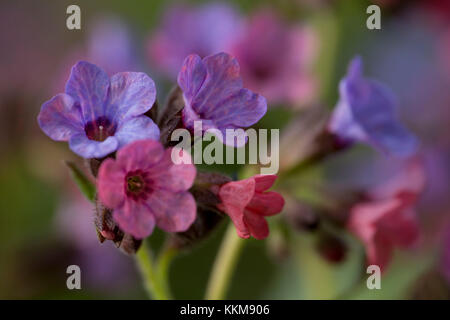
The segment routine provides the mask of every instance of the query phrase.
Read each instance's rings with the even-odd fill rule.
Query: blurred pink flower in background
[[[312,30],[299,25],[289,26],[271,11],[259,11],[247,20],[243,33],[237,35],[231,51],[239,61],[245,85],[251,89],[264,95],[270,103],[280,104],[285,103],[298,107],[309,103],[315,95],[316,89],[316,83],[310,69],[317,49],[317,40]]]
[[[148,53],[150,60],[150,64],[156,68],[168,78],[175,79],[182,64],[185,57],[191,54],[197,54],[201,57],[225,51],[229,48],[235,36],[241,32],[241,18],[233,7],[224,2],[214,2],[197,7],[189,7],[181,5],[174,6],[167,11],[163,18],[159,28],[151,35],[148,41]]]
[[[405,165],[404,169],[390,180],[369,192],[369,200],[355,205],[351,210],[348,227],[365,244],[368,265],[377,264],[383,271],[387,267],[391,259],[394,247],[407,248],[413,245],[419,239],[419,222],[414,207],[420,194],[423,190],[425,182],[425,173],[422,163],[415,159]]]

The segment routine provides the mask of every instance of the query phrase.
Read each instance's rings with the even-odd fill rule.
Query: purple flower
[[[165,15],[163,19],[162,25],[150,38],[148,44],[148,50],[150,58],[159,69],[167,76],[175,78],[182,64],[184,58],[190,54],[195,53],[202,57],[219,52],[227,50],[230,46],[231,41],[240,32],[241,24],[241,18],[232,7],[224,3],[211,3],[195,8],[191,8],[178,5],[171,8]]]
[[[127,24],[118,17],[112,15],[108,16],[102,16],[96,17],[95,21],[91,27],[90,26],[86,47],[86,52],[88,60],[101,67],[110,75],[127,70],[136,70],[138,63],[137,55],[134,49],[136,45],[133,40],[133,36],[131,31]]]
[[[249,19],[243,32],[237,38],[230,52],[235,55],[241,66],[241,73],[245,84],[252,90],[263,93],[270,103],[289,103],[296,107],[300,107],[310,102],[315,95],[316,87],[315,81],[310,71],[316,50],[316,37],[311,31],[301,26],[291,26],[284,24],[273,12],[264,10],[257,13]]]
[[[219,130],[225,138],[226,129],[233,129],[247,127],[252,125],[261,119],[267,110],[266,99],[262,96],[244,88],[239,73],[239,65],[236,59],[225,53],[219,53],[202,59],[196,54],[190,55],[186,58],[178,76],[178,83],[183,92],[185,103],[183,111],[183,123],[189,129],[194,128],[194,121],[201,121],[203,131],[212,129]],[[239,147],[246,143],[245,139],[237,138],[237,144],[233,141],[226,141],[226,144]]]
[[[109,158],[104,161],[100,168],[98,178],[98,186],[99,198],[104,205],[114,210],[113,217],[121,229],[139,239],[144,238],[151,234],[155,225],[168,232],[177,232],[186,231],[196,218],[196,204],[192,195],[187,191],[192,185],[196,175],[196,170],[194,164],[174,164],[171,157],[172,149],[165,150],[159,141],[145,140],[131,143],[118,152],[116,160]],[[182,152],[181,157],[190,157],[187,153]]]
[[[330,131],[336,134],[343,140],[347,142],[363,142],[369,144],[385,153],[401,157],[406,157],[411,155],[417,150],[417,141],[414,135],[409,132],[399,121],[396,114],[396,100],[394,95],[391,90],[384,85],[374,80],[362,77],[362,58],[356,57],[350,64],[346,77],[341,80],[339,87],[340,99],[333,113],[329,126]]]
[[[80,61],[72,69],[71,75],[66,85],[65,93],[60,93],[42,105],[38,120],[41,129],[51,138],[58,141],[69,141],[69,146],[72,151],[85,158],[101,158],[136,140],[159,138],[159,129],[151,119],[143,114],[152,107],[155,100],[156,92],[153,80],[144,73],[130,72],[117,73],[110,78],[103,70],[96,66],[87,62]]]

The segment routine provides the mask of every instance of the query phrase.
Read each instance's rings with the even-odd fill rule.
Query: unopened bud
[[[321,256],[326,260],[331,263],[335,264],[340,263],[346,258],[347,252],[347,246],[343,240],[334,235],[327,233],[322,233],[319,237],[316,248]]]

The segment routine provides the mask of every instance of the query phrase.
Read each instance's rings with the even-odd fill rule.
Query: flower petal
[[[83,118],[85,123],[90,121],[94,121],[98,118],[105,115],[105,111],[104,109],[108,94],[110,83],[108,75],[101,69],[95,65],[84,61],[80,61],[72,68],[70,77],[66,85],[65,91],[76,101],[80,104]]]
[[[121,206],[125,198],[125,181],[126,173],[115,160],[111,159],[106,159],[101,165],[98,173],[97,186],[99,198],[102,203],[109,208],[115,208]]]
[[[38,118],[38,122],[40,127],[48,137],[54,140],[61,141],[66,141],[75,134],[84,132],[84,127],[79,106],[75,104],[75,101],[69,95],[62,93],[54,97],[42,105]]]
[[[101,158],[106,156],[117,150],[118,146],[118,140],[113,136],[108,137],[105,141],[100,141],[90,140],[84,132],[72,136],[69,141],[69,146],[72,151],[84,158]]]
[[[263,216],[271,216],[281,212],[283,208],[285,202],[283,197],[279,193],[275,192],[266,192],[262,193],[256,193],[248,205],[246,209]]]
[[[218,206],[218,208],[228,214],[236,227],[238,235],[243,238],[249,238],[250,234],[244,221],[244,212],[245,208],[254,196],[255,182],[253,178],[243,180],[230,182],[223,185],[219,191],[219,197],[222,202]]]
[[[377,233],[371,241],[365,244],[366,249],[367,263],[370,265],[375,265],[379,266],[382,272],[384,271],[389,264],[392,258],[393,250],[393,246],[389,239],[385,238],[382,234]]]
[[[329,130],[334,133],[338,135],[340,139],[347,142],[361,141],[368,141],[367,134],[354,118],[352,111],[349,105],[346,101],[341,98],[338,103],[333,112],[329,125]]]
[[[378,223],[379,233],[382,233],[385,238],[390,240],[394,244],[406,248],[412,245],[419,237],[420,232],[419,229],[419,224],[415,212],[410,209],[406,209],[408,210],[396,211],[389,215],[382,218]]]
[[[196,217],[196,204],[194,198],[189,192],[174,193],[162,191],[155,191],[146,202],[148,206],[151,210],[155,217],[157,226],[167,232],[182,232],[187,230],[193,223]]]
[[[141,115],[150,110],[154,103],[156,98],[156,90],[154,81],[149,76],[144,73],[136,72],[121,72],[123,73],[118,73],[111,77],[110,92],[110,98],[106,114],[108,118],[120,124],[120,122],[130,118]]]
[[[352,208],[349,220],[349,229],[366,243],[371,241],[375,235],[376,231],[376,225],[378,221],[391,212],[398,209],[403,204],[397,199],[391,199],[369,202],[358,204]]]
[[[121,167],[127,172],[138,170],[146,170],[160,161],[164,154],[164,149],[161,143],[157,141],[153,140],[140,140],[127,145],[118,151],[116,158]]]
[[[178,157],[191,157],[188,153],[178,149],[169,148],[165,152],[164,156],[159,162],[159,163],[149,169],[148,173],[149,177],[153,182],[156,187],[173,192],[187,191],[192,185],[196,175],[196,168],[191,159],[190,163],[186,163],[174,164],[172,157],[172,152],[178,152]],[[183,154],[180,156],[180,151]]]
[[[340,101],[330,123],[330,129],[335,133],[339,134],[344,139],[368,143],[386,153],[401,157],[409,156],[415,152],[417,148],[417,140],[399,121],[396,114],[396,100],[392,91],[384,85],[376,81],[363,78],[362,73],[362,63],[360,59],[356,58],[351,62],[347,76],[340,82]]]
[[[356,97],[350,98],[355,100],[351,104],[354,116],[361,125],[373,146],[387,153],[400,157],[406,157],[412,155],[417,149],[417,138],[407,130],[399,121],[395,113],[395,100],[390,89],[379,83],[374,81],[368,81],[370,88],[366,98],[368,100],[362,99],[358,101]]]
[[[192,100],[198,92],[206,79],[207,73],[206,67],[199,56],[195,54],[191,54],[184,60],[183,65],[180,72],[179,72],[177,81],[184,94],[185,98],[189,101],[193,101]]]
[[[123,121],[116,131],[115,136],[119,142],[119,149],[134,141],[141,140],[149,139],[154,140],[159,140],[159,136],[160,132],[156,124],[148,117],[143,115],[138,117],[133,118]]]
[[[259,240],[265,239],[269,234],[269,228],[267,222],[264,217],[259,215],[252,212],[246,211],[244,215],[244,222],[250,231],[251,235],[255,238]]]
[[[186,59],[179,76],[179,83],[184,95],[186,105],[183,111],[183,120],[186,127],[192,128],[194,121],[199,119],[211,122],[213,127],[220,129],[231,127],[242,126],[247,127],[257,122],[267,112],[267,104],[265,98],[242,87],[242,80],[239,74],[239,65],[236,59],[225,53],[220,53],[206,57],[202,61],[197,55],[191,55]]]
[[[272,187],[277,178],[277,175],[256,175],[255,177],[254,175],[255,183],[255,192],[262,192],[267,190]]]
[[[223,127],[231,124],[242,127],[247,127],[252,125],[259,121],[266,112],[267,110],[267,104],[266,99],[262,96],[247,89],[243,88],[227,96],[223,96],[221,101],[217,101],[214,108],[208,109],[208,111],[203,115],[209,119],[214,119],[214,121],[218,127]]]
[[[142,239],[150,235],[153,231],[155,224],[155,219],[150,210],[144,203],[135,201],[130,199],[125,202],[123,206],[114,210],[113,215],[114,220],[117,222],[121,230],[132,235],[138,239]]]

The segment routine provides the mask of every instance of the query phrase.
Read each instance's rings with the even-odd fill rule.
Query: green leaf
[[[68,167],[72,178],[75,182],[80,190],[86,198],[92,202],[95,200],[96,188],[95,186],[78,167],[74,163],[69,161],[65,161],[65,163]]]

